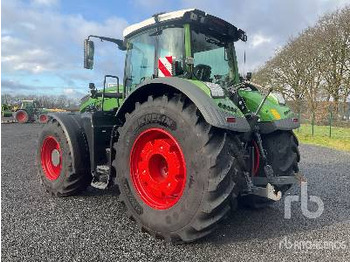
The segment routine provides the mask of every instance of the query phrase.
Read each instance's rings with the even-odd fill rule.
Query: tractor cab
[[[138,24],[130,26],[124,30],[124,35],[127,52],[126,58],[125,79],[125,85],[128,91],[136,87],[145,80],[160,77],[183,77],[213,83],[225,81],[239,82],[234,42],[240,39],[246,42],[247,38],[243,31],[223,20],[195,9],[189,9],[168,13],[156,14],[151,18]]]
[[[26,109],[30,108],[31,109],[39,107],[38,102],[33,100],[22,100],[20,108],[22,109]]]
[[[132,25],[126,28],[123,33],[124,40],[95,36],[90,36],[85,42],[85,68],[92,69],[93,63],[93,43],[89,38],[96,37],[104,41],[110,41],[116,43],[120,49],[126,51],[126,57],[124,77],[124,95],[126,96],[147,80],[163,77],[178,77],[214,83],[226,86],[239,83],[239,79],[237,62],[234,43],[239,40],[246,41],[247,37],[244,31],[221,19],[196,9],[188,9],[174,12],[156,14],[151,18],[137,24]]]

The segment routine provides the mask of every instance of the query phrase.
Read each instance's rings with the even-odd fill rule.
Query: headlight
[[[209,82],[205,82],[205,83],[208,87],[210,89],[211,95],[214,98],[223,98],[225,95],[223,88],[219,85],[218,84]]]

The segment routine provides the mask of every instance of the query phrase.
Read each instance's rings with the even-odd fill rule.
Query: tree
[[[289,100],[296,101],[297,111],[300,111],[300,105],[303,100],[307,103],[311,112],[314,114],[320,101],[333,101],[335,110],[337,115],[340,101],[345,108],[341,111],[345,112],[346,103],[350,93],[349,78],[350,80],[350,6],[349,6],[326,15],[319,20],[315,26],[308,28],[302,32],[296,37],[289,40],[285,46],[272,58],[263,65],[255,74],[254,80],[261,84],[274,87],[278,90]]]

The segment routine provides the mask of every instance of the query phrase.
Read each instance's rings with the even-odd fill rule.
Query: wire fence
[[[294,109],[294,112],[298,112],[298,117],[301,124],[300,128],[296,130],[297,133],[301,133],[313,136],[326,136],[330,138],[335,137],[340,138],[338,137],[350,138],[350,103],[341,104],[336,107],[330,102],[326,103],[321,101],[315,111],[311,111],[307,105],[302,103],[297,106],[293,103],[289,104],[292,109]]]

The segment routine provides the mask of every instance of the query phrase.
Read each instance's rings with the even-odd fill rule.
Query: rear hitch
[[[265,188],[261,187],[256,187],[256,186],[252,188],[252,192],[251,194],[266,198],[274,201],[278,201],[280,200],[282,196],[282,192],[281,191],[277,191],[274,186],[269,183],[268,183]]]
[[[267,187],[256,186],[253,182],[252,178],[250,177],[248,172],[245,172],[244,175],[246,182],[246,186],[247,186],[246,190],[241,194],[244,195],[254,195],[270,199],[274,201],[276,201],[280,200],[282,196],[281,192],[276,190],[274,186],[267,182],[266,186]],[[267,177],[261,177],[266,179],[266,181],[267,181]]]
[[[297,173],[292,176],[276,176],[268,178],[266,177],[252,177],[251,179],[254,186],[264,186],[270,183],[276,186],[280,186],[292,184],[301,184],[301,182],[306,182],[306,178],[299,172],[300,173]]]
[[[270,177],[271,178],[263,177],[249,177],[248,172],[245,176],[247,184],[247,190],[241,195],[254,195],[269,199],[275,201],[279,201],[282,196],[282,192],[276,189],[276,187],[286,185],[297,184],[301,185],[301,183],[306,182],[306,178],[300,173],[296,173],[296,174],[292,176],[288,176]]]

